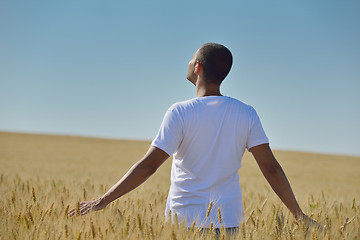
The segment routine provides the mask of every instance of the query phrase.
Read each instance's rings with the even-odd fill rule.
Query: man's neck
[[[222,95],[219,91],[215,92],[209,91],[203,91],[199,90],[201,91],[197,91],[197,97],[213,96],[222,96]]]
[[[220,92],[220,86],[215,84],[209,84],[204,81],[200,80],[199,79],[196,83],[196,93],[197,97],[214,96],[222,96],[222,94]]]

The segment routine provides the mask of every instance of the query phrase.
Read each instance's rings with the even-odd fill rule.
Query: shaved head
[[[224,46],[220,44],[214,43],[206,43],[200,47],[199,51],[197,55],[197,59],[203,67],[204,75],[205,79],[210,83],[220,85],[225,78],[228,74],[231,68],[233,59],[230,51]]]

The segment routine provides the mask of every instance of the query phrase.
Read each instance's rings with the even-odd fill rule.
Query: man
[[[144,157],[139,161],[106,193],[99,199],[80,203],[80,214],[85,214],[91,210],[99,210],[104,208],[111,202],[137,187],[149,178],[158,168],[165,161],[174,153],[171,174],[171,184],[166,207],[165,216],[176,215],[189,226],[195,222],[197,227],[206,228],[212,223],[215,228],[222,226],[229,228],[238,227],[244,216],[238,171],[241,166],[241,159],[246,148],[252,153],[265,177],[273,189],[297,220],[304,219],[314,222],[301,211],[289,183],[283,171],[269,147],[269,143],[256,112],[252,107],[235,99],[220,95],[220,85],[230,71],[232,64],[232,54],[227,48],[219,44],[209,43],[201,46],[193,56],[188,65],[187,79],[196,86],[196,98],[175,104],[168,109],[158,133]],[[73,216],[77,210],[73,209],[68,214]],[[218,218],[221,212],[221,226]]]

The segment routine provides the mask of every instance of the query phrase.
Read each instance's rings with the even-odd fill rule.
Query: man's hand
[[[297,222],[302,222],[306,225],[311,227],[311,226],[316,228],[320,230],[323,230],[323,226],[319,224],[319,223],[308,216],[305,214],[301,214],[303,215],[299,216],[296,218]]]
[[[103,202],[101,198],[98,198],[100,199],[89,201],[81,202],[79,205],[79,209],[75,208],[71,210],[66,214],[69,216],[73,216],[77,214],[77,211],[80,215],[84,215],[91,211],[97,211],[105,208],[106,206]]]

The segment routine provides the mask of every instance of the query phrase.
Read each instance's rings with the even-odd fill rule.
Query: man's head
[[[230,51],[224,46],[219,44],[213,43],[207,43],[202,45],[193,56],[190,62],[189,62],[187,79],[195,84],[196,73],[197,68],[202,68],[203,74],[204,79],[209,83],[220,85],[225,78],[228,74],[231,68],[232,64],[232,55]]]

